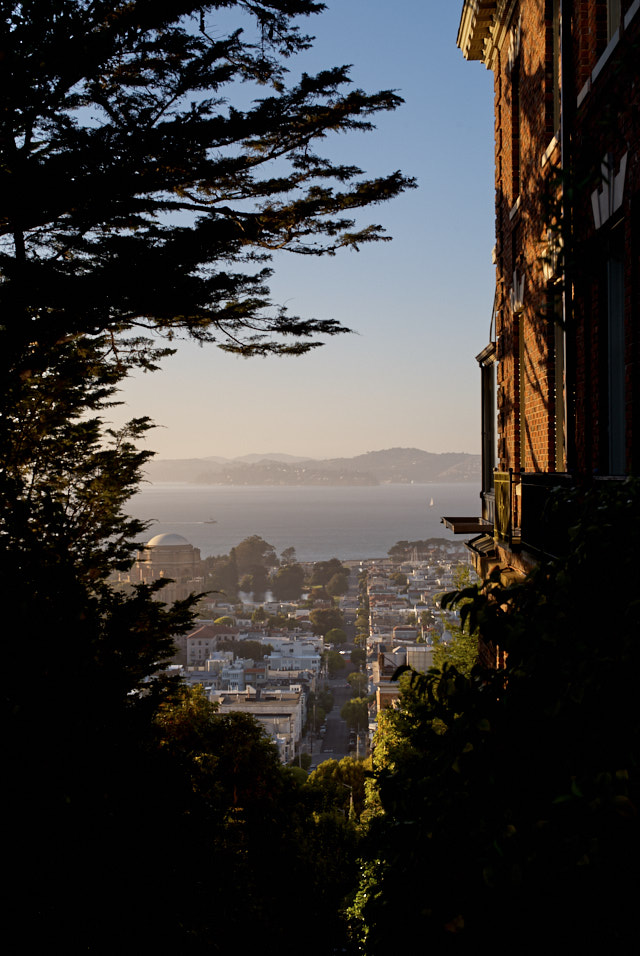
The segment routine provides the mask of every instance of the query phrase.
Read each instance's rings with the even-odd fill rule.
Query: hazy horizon
[[[430,449],[421,448],[416,445],[394,445],[381,448],[372,448],[349,453],[331,454],[321,456],[302,454],[298,452],[278,450],[266,451],[251,451],[235,455],[227,454],[218,450],[191,455],[171,456],[180,459],[196,459],[219,458],[227,460],[235,460],[250,457],[266,458],[279,456],[304,460],[313,459],[322,461],[343,458],[353,458],[365,455],[399,448],[408,449],[414,449],[431,454],[461,454],[478,455],[480,452],[471,452],[460,449],[448,449],[444,451],[434,451]],[[160,456],[156,453],[155,460],[157,461]],[[162,456],[163,459],[169,456]]]

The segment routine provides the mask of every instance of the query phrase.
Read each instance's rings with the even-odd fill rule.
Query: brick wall
[[[560,148],[554,137],[554,95],[557,88],[557,4],[550,0],[522,0],[516,3],[501,44],[493,55],[495,111],[497,320],[498,346],[498,452],[502,470],[553,471],[564,466],[558,459],[562,421],[557,419],[562,372],[553,307],[561,290],[560,276],[550,277],[545,267],[547,230],[557,225],[565,173],[560,177]],[[599,61],[608,44],[607,3],[591,0],[573,4],[573,61],[575,77],[565,77],[565,96],[581,93],[572,135],[573,177],[573,247],[568,265],[572,282],[573,316],[570,333],[569,401],[575,416],[570,468],[586,473],[611,473],[609,377],[618,374],[610,371],[608,319],[609,285],[607,261],[621,256],[624,274],[624,400],[626,471],[639,470],[640,452],[633,446],[633,422],[640,420],[640,288],[639,236],[640,202],[640,73],[640,14],[636,14],[603,64]],[[608,222],[596,229],[591,204],[592,192],[602,188],[601,162],[606,153],[612,156],[614,174],[626,154],[626,172],[623,203]],[[514,271],[525,285],[521,303],[513,310]],[[633,0],[622,0],[622,21]]]
[[[542,159],[553,138],[553,41],[548,15],[551,4],[540,1],[516,4],[502,47],[497,51],[494,62],[496,127],[496,242],[500,346],[499,351],[499,423],[501,468],[549,471],[555,469],[555,373],[553,317],[548,310],[546,284],[542,272],[543,241],[553,206],[552,200],[555,153],[542,166]],[[524,282],[523,310],[514,313],[512,298],[514,270]],[[519,178],[514,171],[515,164],[519,162]]]

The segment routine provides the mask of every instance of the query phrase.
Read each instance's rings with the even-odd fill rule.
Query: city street
[[[334,703],[332,711],[326,717],[326,732],[323,737],[319,738],[314,741],[311,766],[312,770],[325,760],[333,759],[339,760],[353,752],[355,748],[349,742],[349,730],[346,723],[340,716],[341,709],[351,696],[351,691],[346,682],[346,675],[352,671],[349,664],[343,673],[339,678],[330,679],[326,682],[333,695]]]

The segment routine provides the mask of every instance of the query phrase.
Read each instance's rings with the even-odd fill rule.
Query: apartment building
[[[479,516],[443,519],[454,532],[476,535],[469,543],[478,572],[485,575],[496,565],[525,573],[541,554],[559,554],[567,537],[561,520],[546,508],[552,489],[581,482],[611,481],[639,470],[640,438],[633,439],[633,425],[640,423],[639,335],[640,323],[640,0],[464,0],[457,42],[464,56],[494,72],[496,226],[495,264],[496,283],[493,313],[486,317],[489,343],[477,357],[480,369],[483,452],[481,507]]]

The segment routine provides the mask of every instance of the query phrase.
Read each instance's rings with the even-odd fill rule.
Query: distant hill
[[[414,448],[393,448],[374,452],[370,452],[348,459],[331,459],[322,462],[323,467],[335,471],[350,469],[367,472],[376,478],[377,482],[404,483],[412,482],[423,483],[454,481],[472,481],[480,478],[481,456],[462,453],[432,453]]]
[[[278,453],[263,455],[249,455],[234,459],[224,459],[217,456],[195,459],[151,460],[146,467],[146,478],[152,482],[181,482],[203,484],[246,485],[376,485],[382,483],[450,483],[480,481],[481,456],[464,453],[432,453],[413,448],[394,448],[362,454],[354,457],[319,460],[298,458]]]
[[[280,453],[256,454],[257,453],[249,454],[233,459],[232,461],[252,464],[266,460],[293,463],[301,462],[307,460],[303,457]]]

